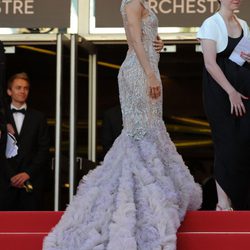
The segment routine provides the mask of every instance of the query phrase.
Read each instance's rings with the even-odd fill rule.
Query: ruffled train
[[[50,234],[45,238],[43,250],[176,250],[176,232],[187,210],[195,210],[199,208],[201,203],[201,189],[194,181],[166,131],[163,121],[158,127],[146,134],[142,140],[134,140],[123,131],[107,154],[102,164],[82,179],[76,195],[59,222]]]

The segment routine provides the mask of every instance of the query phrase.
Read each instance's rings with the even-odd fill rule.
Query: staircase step
[[[61,217],[63,213],[64,212],[56,212],[50,211],[46,212],[42,211],[42,212],[29,211],[25,212],[14,211],[12,212],[0,212],[0,233],[3,232],[49,232],[54,225],[58,222]]]
[[[47,233],[31,233],[27,234],[23,233],[23,234],[18,233],[6,234],[0,233],[0,249],[3,250],[42,250],[42,246],[43,240]]]
[[[177,238],[177,250],[250,250],[250,211],[236,212],[237,211],[227,212],[203,211],[196,211],[194,212],[188,212],[184,221],[178,231]],[[41,250],[43,239],[59,220],[64,212],[51,212],[0,212],[0,250]]]
[[[250,211],[211,211],[196,211],[194,212],[188,212],[186,216],[184,221],[179,229],[179,232],[250,232]]]
[[[177,250],[249,250],[250,248],[250,234],[246,233],[219,233],[221,234],[215,233],[178,233],[177,238],[178,236],[177,245]]]
[[[212,211],[196,211],[194,212],[188,212],[181,226],[178,231],[177,238],[177,250],[250,250],[250,211],[222,211],[218,212]]]

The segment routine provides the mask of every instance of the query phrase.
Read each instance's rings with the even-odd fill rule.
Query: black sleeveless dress
[[[250,209],[250,204],[249,200],[250,196],[250,121],[250,100],[242,100],[246,108],[246,114],[242,117],[237,117],[229,112],[231,108],[229,98],[227,94],[220,86],[210,75],[204,67],[203,78],[203,96],[205,111],[212,130],[212,134],[214,145],[215,158],[214,165],[214,172],[216,180],[231,199],[234,209],[241,210]],[[239,38],[234,38],[228,37],[228,44],[226,48],[223,52],[217,54],[217,62],[220,67],[229,81],[237,91],[250,98],[250,71],[249,64],[245,63],[242,67],[228,59],[231,53],[243,36],[243,31],[242,34]]]

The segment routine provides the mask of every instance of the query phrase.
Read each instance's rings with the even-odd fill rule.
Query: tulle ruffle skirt
[[[59,222],[49,235],[45,238],[43,250],[176,250],[176,232],[187,210],[195,210],[199,208],[201,203],[201,189],[194,181],[187,167],[180,156],[166,131],[163,121],[157,128],[147,133],[143,139],[136,140],[129,136],[123,131],[107,154],[102,164],[82,179],[78,187],[77,193]]]

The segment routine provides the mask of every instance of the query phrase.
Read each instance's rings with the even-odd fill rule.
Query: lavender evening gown
[[[59,222],[49,235],[45,238],[43,250],[176,250],[176,232],[187,210],[195,210],[199,208],[201,203],[201,189],[194,181],[182,158],[178,153],[166,130],[162,117],[162,98],[155,100],[150,99],[147,92],[147,78],[137,58],[134,50],[130,48],[122,65],[118,76],[120,97],[123,119],[123,130],[106,156],[102,164],[82,179],[78,187],[77,193]],[[142,22],[143,44],[153,69],[160,79],[158,68],[159,55],[153,47],[153,42],[156,38],[157,34],[158,21],[156,16],[149,8],[146,0],[141,0],[141,4],[149,10],[149,14]],[[125,29],[127,29],[125,6],[132,0],[123,0],[121,4],[121,11],[124,22]]]

